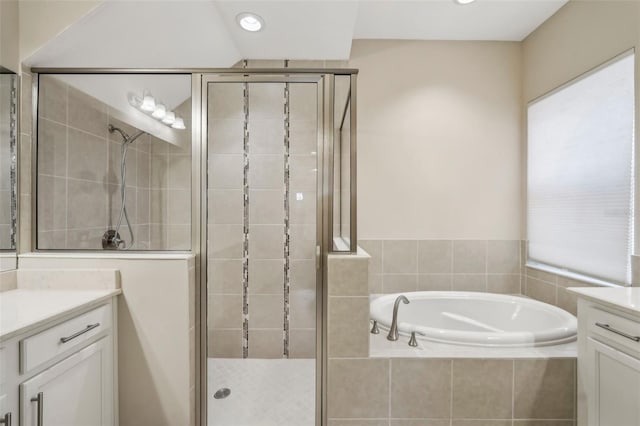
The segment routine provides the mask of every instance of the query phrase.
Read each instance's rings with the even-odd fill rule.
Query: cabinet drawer
[[[100,307],[63,322],[43,331],[20,342],[20,373],[24,374],[59,355],[82,344],[95,335],[111,328],[112,321],[110,305],[104,305]]]
[[[603,337],[611,341],[616,343],[623,348],[629,350],[636,356],[640,355],[640,323],[596,308],[590,307],[588,315],[589,320],[588,327],[588,331],[590,335]]]

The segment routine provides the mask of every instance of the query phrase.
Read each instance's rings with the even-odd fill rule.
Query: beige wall
[[[20,15],[19,20],[19,34],[20,38],[19,55],[21,63],[72,24],[102,3],[102,1],[90,0],[75,1],[41,0],[19,0]]]
[[[0,3],[0,66],[7,68],[17,73],[19,72],[19,35],[18,30],[19,9],[17,0],[2,0]]]
[[[521,63],[521,51],[519,43],[499,42],[381,41],[356,40],[353,44],[349,66],[360,69],[358,80],[358,230],[361,239],[519,239],[520,235]]]
[[[186,426],[194,424],[195,411],[193,407],[194,390],[195,334],[195,290],[194,257],[189,255],[143,256],[116,257],[107,255],[78,257],[42,256],[26,256],[20,259],[20,269],[116,269],[120,271],[122,293],[118,305],[119,425],[124,426],[154,425],[159,426]]]
[[[523,88],[525,102],[530,101],[637,45],[640,40],[640,2],[607,0],[603,1],[572,0],[523,41]]]

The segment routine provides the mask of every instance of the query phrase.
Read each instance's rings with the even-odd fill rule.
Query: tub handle
[[[376,320],[373,320],[373,325],[370,331],[371,334],[379,334],[380,332],[378,326],[378,324]]]
[[[409,339],[408,345],[412,347],[418,347],[418,343],[416,338],[416,334],[418,334],[424,336],[425,334],[415,330],[411,332],[410,341]]]
[[[628,334],[624,332],[611,327],[610,325],[596,322],[595,325],[608,331],[612,332],[628,339],[632,340],[636,342],[640,342],[640,336],[635,336]]]

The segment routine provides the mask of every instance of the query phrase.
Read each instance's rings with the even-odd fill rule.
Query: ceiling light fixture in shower
[[[245,12],[237,15],[236,19],[241,28],[249,32],[257,32],[261,30],[264,26],[264,20],[260,16],[253,13]]]
[[[149,116],[168,126],[178,130],[183,130],[187,127],[185,127],[183,118],[176,115],[175,112],[171,111],[163,104],[159,102],[149,93],[145,91],[142,98],[134,95],[129,95],[129,104]]]
[[[162,104],[160,103],[156,105],[155,109],[151,114],[153,118],[160,120],[162,120],[166,114],[166,107]]]
[[[184,130],[186,128],[184,122],[184,120],[180,117],[176,117],[176,118],[174,122],[171,126],[172,128],[180,130]]]
[[[156,106],[155,100],[150,94],[146,93],[145,93],[142,100],[140,107],[141,110],[147,112],[152,112],[155,110]]]
[[[459,5],[467,5],[472,3],[476,0],[454,0],[455,3]]]
[[[161,121],[165,124],[170,126],[171,125],[175,122],[176,119],[175,114],[174,112],[170,111],[165,114],[163,119]]]

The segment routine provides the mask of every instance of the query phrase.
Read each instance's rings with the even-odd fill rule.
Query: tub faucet
[[[397,324],[397,320],[398,310],[400,302],[403,302],[404,304],[408,304],[411,302],[403,295],[401,295],[396,298],[394,305],[392,321],[390,329],[388,334],[387,339],[391,341],[398,341],[399,335]]]

